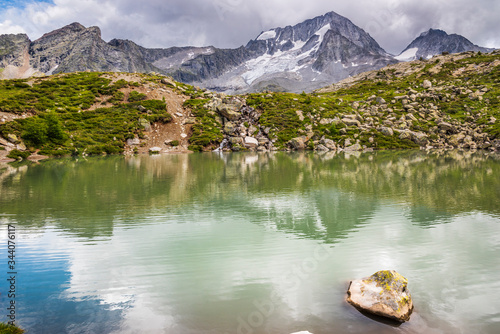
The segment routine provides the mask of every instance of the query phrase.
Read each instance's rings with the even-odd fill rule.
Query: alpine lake
[[[116,156],[70,159],[52,159],[28,165],[0,165],[0,321],[7,322],[11,301],[15,302],[15,322],[29,333],[40,334],[80,333],[103,334],[162,333],[185,334],[286,334],[302,331],[318,334],[337,333],[500,333],[500,156],[491,153],[460,151],[420,151],[416,150],[361,153],[205,153],[151,156]],[[396,270],[408,279],[415,308],[409,322],[398,325],[366,317],[345,301],[350,280],[361,278],[386,269]],[[11,276],[15,276],[15,297],[8,297],[12,287]],[[9,250],[14,250],[16,264],[9,264]]]

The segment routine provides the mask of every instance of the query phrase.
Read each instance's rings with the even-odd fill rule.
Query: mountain
[[[101,37],[101,30],[97,27],[91,27],[87,28],[78,23],[73,23],[62,28],[43,35],[42,37],[32,42],[25,34],[12,35],[14,34],[0,35],[0,68],[4,69],[0,74],[0,78],[21,78],[36,75],[46,75],[90,70],[91,71],[134,72],[165,72],[159,68],[167,69],[173,66],[179,65],[197,55],[212,52],[214,48],[176,47],[165,49],[148,49],[140,46],[131,41],[114,39],[107,44]]]
[[[409,61],[421,58],[428,59],[433,56],[441,54],[444,52],[453,53],[459,53],[467,51],[484,52],[484,53],[493,51],[495,49],[490,49],[478,46],[474,44],[464,37],[460,35],[454,34],[448,35],[445,31],[437,29],[431,29],[425,32],[424,32],[406,47],[401,54],[395,57],[397,59],[401,61]]]
[[[384,51],[371,36],[348,19],[333,12],[325,14],[292,26],[280,27],[264,31],[244,46],[233,49],[220,49],[212,46],[198,47],[145,48],[131,41],[116,39],[106,42],[101,37],[101,30],[97,27],[86,27],[76,22],[46,34],[33,42],[24,34],[0,36],[0,78],[25,78],[31,76],[65,72],[88,71],[137,72],[141,73],[154,72],[170,75],[176,80],[217,91],[235,94],[268,90],[272,91],[309,92],[369,70],[376,70],[399,61],[422,57],[427,58],[445,51],[452,53],[470,50],[487,52],[491,50],[476,46],[462,36],[448,35],[443,31],[431,29],[412,42],[401,55],[395,58]]]
[[[397,61],[384,51],[373,38],[346,18],[331,12],[295,25],[263,32],[244,46],[234,49],[220,49],[213,47],[175,47],[163,49],[149,49],[140,46],[131,41],[115,39],[105,43],[98,27],[85,27],[77,22],[46,34],[32,43],[26,35],[2,35],[0,39],[0,66],[10,69],[0,73],[0,77],[7,78],[65,72],[86,71],[157,72],[170,75],[180,81],[219,91],[238,93],[265,90],[273,90],[299,92],[313,90],[367,70],[374,70]]]
[[[280,90],[296,92],[309,91],[365,71],[377,69],[397,61],[386,53],[371,36],[347,19],[333,12],[294,25],[283,28],[276,28],[263,32],[245,46],[235,50],[225,50],[223,55],[216,53],[195,58],[182,65],[178,70],[171,73],[176,80],[184,81],[213,89],[239,93],[265,90]],[[230,62],[220,61],[229,58]]]

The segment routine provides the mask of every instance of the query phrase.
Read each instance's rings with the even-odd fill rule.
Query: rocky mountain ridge
[[[401,61],[409,61],[422,58],[425,59],[430,59],[431,57],[445,53],[455,54],[469,51],[482,52],[491,52],[495,49],[484,48],[474,44],[464,37],[456,34],[447,34],[445,31],[437,29],[429,29],[428,31],[424,32],[412,42],[397,56],[395,58]]]
[[[271,29],[263,32],[244,46],[234,49],[220,49],[213,47],[178,47],[150,49],[138,45],[132,41],[116,39],[106,42],[101,37],[101,30],[97,27],[85,27],[77,22],[46,34],[32,43],[26,34],[0,36],[0,78],[24,78],[32,76],[81,71],[137,72],[142,73],[154,72],[169,75],[178,81],[218,91],[235,94],[267,90],[271,91],[308,92],[366,71],[373,70],[421,55],[439,54],[444,50],[460,52],[471,48],[484,51],[459,35],[451,35],[432,29],[412,42],[402,55],[395,58],[383,50],[372,37],[348,19],[333,12],[325,14],[292,26]]]

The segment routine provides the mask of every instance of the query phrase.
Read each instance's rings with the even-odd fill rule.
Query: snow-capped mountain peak
[[[438,55],[444,52],[457,53],[468,51],[473,51],[490,52],[494,50],[477,46],[461,35],[453,34],[448,35],[445,31],[437,29],[430,29],[422,33],[412,42],[408,46],[401,54],[395,57],[397,59],[401,61],[409,61],[421,58],[428,59],[435,55]]]

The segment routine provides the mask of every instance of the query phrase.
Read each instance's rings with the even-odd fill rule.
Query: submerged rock
[[[149,153],[152,154],[158,154],[160,153],[162,149],[159,147],[153,147],[149,148]]]
[[[395,271],[391,270],[384,270],[376,273],[369,277],[351,281],[350,285],[347,292],[348,296],[347,301],[359,310],[364,311],[380,316],[385,317],[401,322],[408,321],[413,310],[413,305],[410,293],[407,288],[407,279]]]

